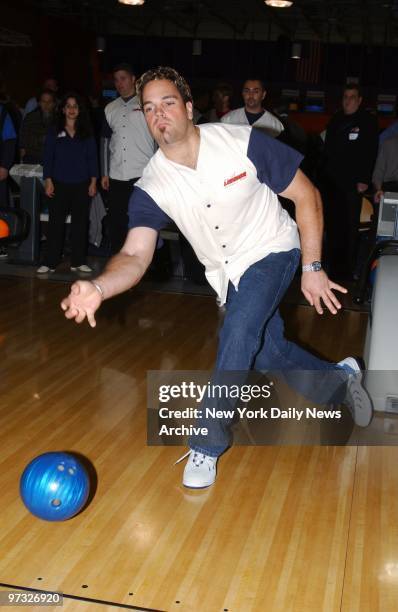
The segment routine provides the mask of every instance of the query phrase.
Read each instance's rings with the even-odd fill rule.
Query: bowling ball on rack
[[[4,238],[9,236],[10,234],[10,229],[8,224],[4,219],[0,218],[0,238]]]

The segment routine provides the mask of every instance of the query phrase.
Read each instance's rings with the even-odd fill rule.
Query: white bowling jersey
[[[205,267],[207,279],[218,295],[222,304],[226,299],[229,280],[238,289],[240,278],[250,266],[272,252],[288,251],[300,247],[297,225],[280,204],[276,194],[284,191],[292,181],[302,160],[300,153],[252,127],[220,124],[200,124],[200,146],[196,170],[171,161],[159,149],[149,162],[136,185],[130,200],[129,209],[130,227],[149,227],[158,231],[173,221],[191,244],[198,258]]]

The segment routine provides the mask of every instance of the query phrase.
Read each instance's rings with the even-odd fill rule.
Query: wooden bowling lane
[[[353,499],[350,530],[342,605],[342,612],[371,612],[398,609],[398,476],[397,463],[398,455],[396,447],[363,447],[358,450],[355,488]]]
[[[272,612],[396,610],[398,573],[396,449],[341,447],[235,447],[221,458],[217,485],[206,491],[190,491],[181,486],[182,465],[172,465],[185,450],[179,447],[146,447],[146,370],[209,369],[214,361],[219,313],[213,298],[171,294],[132,292],[104,304],[95,330],[65,321],[57,305],[68,287],[59,283],[25,279],[0,280],[0,450],[0,583],[60,591],[86,598],[87,602],[64,599],[64,609],[93,612],[119,609],[91,601],[100,600],[156,610],[215,612]],[[65,523],[46,523],[29,515],[19,499],[18,480],[27,462],[39,453],[65,449],[83,454],[94,465],[98,480],[94,498],[84,512]],[[288,334],[332,360],[362,351],[367,316],[355,311],[320,317],[309,308],[286,306],[283,310]]]
[[[10,589],[7,584],[4,586],[0,585],[0,604],[2,609],[9,610],[20,609],[23,605],[23,609],[38,612],[44,610],[75,612],[113,612],[124,610],[146,611],[153,612],[149,609],[129,604],[122,605],[118,602],[104,602],[97,600],[92,600],[82,599],[78,597],[64,596],[60,595],[57,605],[49,603],[49,598],[54,595],[46,591],[23,589]],[[47,601],[46,605],[32,603],[38,601],[35,597],[39,598],[43,597]],[[8,605],[2,602],[9,602],[12,597],[13,605]]]

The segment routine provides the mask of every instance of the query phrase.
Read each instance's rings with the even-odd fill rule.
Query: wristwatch
[[[302,266],[302,270],[303,272],[307,272],[312,271],[317,272],[322,270],[322,265],[320,261],[314,261],[314,262]]]

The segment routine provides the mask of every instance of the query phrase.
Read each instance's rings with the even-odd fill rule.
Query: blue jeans
[[[285,377],[289,379],[288,370],[324,371],[328,377],[332,371],[338,372],[338,385],[342,384],[347,377],[336,364],[322,360],[284,338],[284,325],[279,312],[279,305],[295,274],[300,258],[299,248],[286,252],[272,253],[251,266],[241,277],[237,291],[230,282],[227,299],[225,319],[219,335],[219,343],[213,380],[217,384],[217,371],[222,380],[222,372],[240,370],[236,383],[243,383],[245,380],[238,380],[243,372],[251,369],[284,372]],[[208,437],[195,436],[190,438],[189,445],[191,449],[215,457],[219,456],[230,444],[230,435],[229,430],[232,419],[200,419],[200,427],[208,427]],[[292,386],[299,387],[303,379],[292,375]],[[311,389],[313,384],[307,375],[304,379],[306,387]],[[306,396],[306,389],[298,388]],[[317,401],[324,399],[318,396]]]

